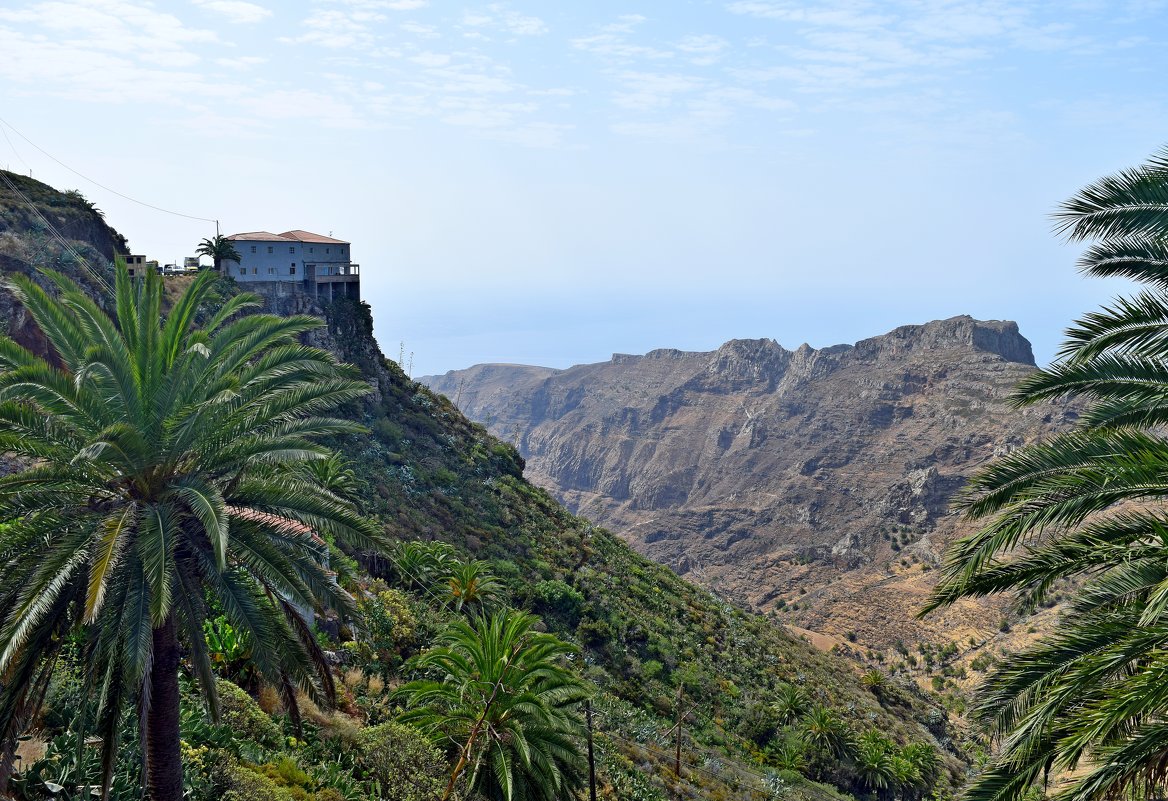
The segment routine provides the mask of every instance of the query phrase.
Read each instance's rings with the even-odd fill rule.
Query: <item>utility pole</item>
[[[597,801],[596,790],[595,765],[594,761],[592,711],[590,699],[585,699],[585,706],[587,729],[587,750],[589,773],[589,793],[590,801]]]
[[[675,762],[674,767],[676,782],[676,787],[675,794],[679,800],[681,796],[681,750],[682,728],[684,713],[682,709],[683,693],[684,685],[679,682],[676,710],[676,717]]]

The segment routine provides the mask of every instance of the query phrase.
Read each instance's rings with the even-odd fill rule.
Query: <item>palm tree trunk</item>
[[[153,630],[153,665],[150,678],[151,702],[146,718],[147,778],[148,798],[152,801],[182,801],[183,792],[180,741],[178,668],[179,664],[179,651],[175,621],[172,615],[162,627]]]

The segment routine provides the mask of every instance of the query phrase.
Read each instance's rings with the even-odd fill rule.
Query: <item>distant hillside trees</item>
[[[971,801],[1014,801],[1038,783],[1059,781],[1062,801],[1119,797],[1160,798],[1168,787],[1168,740],[1165,639],[1168,634],[1168,468],[1168,232],[1168,153],[1165,149],[1142,166],[1100,179],[1064,203],[1056,218],[1071,241],[1095,240],[1080,259],[1080,269],[1089,276],[1129,278],[1143,288],[1075,321],[1055,365],[1035,373],[1019,387],[1013,399],[1020,407],[1074,396],[1088,403],[1074,430],[1018,450],[994,462],[972,481],[962,506],[970,517],[986,521],[984,527],[954,544],[928,609],[966,597],[1014,590],[1025,603],[1039,602],[1058,583],[1071,578],[1077,590],[1056,632],[1000,664],[988,677],[975,713],[1001,740],[1002,751],[967,791]]]

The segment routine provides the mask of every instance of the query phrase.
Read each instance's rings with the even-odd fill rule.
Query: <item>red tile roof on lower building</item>
[[[352,244],[347,241],[329,237],[299,229],[295,229],[281,233],[281,237],[307,243],[334,244]]]
[[[235,241],[259,241],[268,242],[297,241],[285,235],[262,231],[256,232],[248,232],[229,235],[224,238]]]

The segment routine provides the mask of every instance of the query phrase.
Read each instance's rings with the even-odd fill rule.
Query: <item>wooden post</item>
[[[590,801],[597,801],[596,790],[595,765],[594,761],[593,738],[592,710],[590,699],[585,701],[585,706],[587,729],[587,750],[589,774],[589,793]]]
[[[681,765],[681,745],[683,714],[682,708],[683,694],[683,685],[679,683],[676,714],[675,762],[674,766],[676,781],[676,797],[680,799],[681,795],[681,775],[680,771]]]

